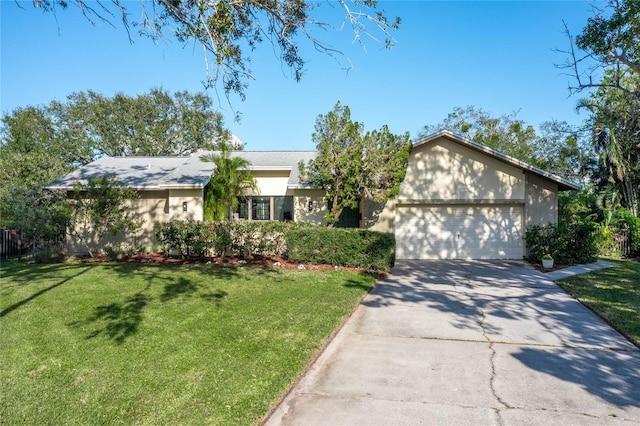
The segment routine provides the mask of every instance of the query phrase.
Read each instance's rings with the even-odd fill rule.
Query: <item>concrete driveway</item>
[[[511,425],[534,424],[640,424],[640,350],[534,269],[522,262],[489,261],[404,261],[395,266],[389,278],[380,283],[364,300],[334,339],[265,423],[269,425],[482,424]]]

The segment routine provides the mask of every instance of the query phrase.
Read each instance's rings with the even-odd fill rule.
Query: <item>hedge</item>
[[[189,221],[175,221],[164,224],[157,224],[154,228],[156,239],[165,253],[187,257],[217,257],[236,256],[247,258],[254,256],[277,257],[300,263],[329,264],[336,266],[358,267],[370,270],[390,270],[394,263],[395,243],[393,235],[358,229],[327,228],[300,222],[256,222],[235,221],[205,223]]]

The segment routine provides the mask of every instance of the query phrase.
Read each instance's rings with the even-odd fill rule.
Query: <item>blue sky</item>
[[[332,59],[303,44],[303,56],[308,61],[302,81],[298,84],[279,61],[270,44],[264,44],[253,54],[252,69],[255,79],[248,88],[246,102],[232,97],[232,107],[243,115],[240,123],[234,122],[232,109],[221,94],[218,109],[224,114],[226,125],[252,150],[285,149],[315,149],[311,137],[316,117],[331,110],[338,100],[351,108],[352,118],[364,123],[368,131],[387,124],[394,133],[409,131],[414,138],[424,125],[440,123],[456,106],[474,105],[496,116],[518,111],[518,118],[536,126],[546,120],[557,119],[576,124],[587,118],[574,112],[578,97],[569,97],[570,77],[554,66],[568,59],[554,50],[568,48],[563,19],[574,34],[578,34],[592,14],[590,3],[580,0],[556,1],[380,1],[389,15],[402,17],[401,29],[394,33],[397,43],[391,51],[384,49],[382,43],[366,40],[366,50],[353,42],[353,35],[347,27],[340,33],[318,33],[330,44],[348,55],[355,67],[347,72]],[[72,92],[92,89],[109,96],[121,91],[132,96],[161,86],[172,92],[180,90],[200,91],[205,74],[201,48],[172,41],[157,44],[133,34],[134,44],[130,44],[125,31],[116,19],[116,29],[107,25],[93,26],[76,10],[59,11],[56,17],[33,8],[30,1],[21,1],[22,10],[13,1],[1,0],[0,4],[1,28],[0,109],[4,114],[22,106],[46,104],[54,99],[63,100]],[[319,12],[327,19],[340,20],[341,12],[334,2],[321,2]],[[137,0],[129,3],[133,11],[141,2]]]

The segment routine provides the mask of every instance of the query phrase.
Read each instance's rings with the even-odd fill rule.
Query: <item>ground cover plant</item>
[[[5,262],[0,266],[0,375],[2,382],[0,397],[0,424],[255,424],[303,370],[326,340],[374,282],[374,277],[361,273],[341,271],[302,271],[252,266],[127,263],[71,263],[36,265]]]
[[[562,288],[582,303],[589,307],[637,345],[640,346],[640,262],[631,260],[621,262],[615,267],[603,269],[587,274],[571,277],[557,282]]]

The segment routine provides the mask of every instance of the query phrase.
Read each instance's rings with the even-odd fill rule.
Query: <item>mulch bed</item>
[[[70,262],[87,263],[101,263],[106,262],[133,263],[166,264],[192,265],[207,264],[223,264],[243,266],[252,266],[293,270],[303,269],[306,270],[321,270],[325,271],[336,270],[334,266],[326,264],[302,264],[290,261],[282,258],[272,257],[255,257],[247,259],[243,259],[236,257],[213,257],[182,258],[174,256],[170,256],[158,253],[148,253],[128,256],[119,256],[115,259],[104,255],[93,257],[78,257],[66,261]],[[371,273],[374,271],[367,271],[362,268],[346,267],[340,266],[338,270],[345,271]],[[383,274],[379,272],[377,274],[382,276]]]

